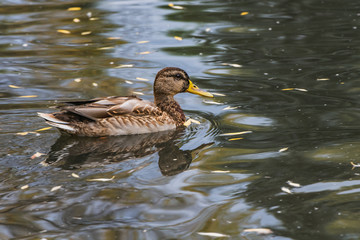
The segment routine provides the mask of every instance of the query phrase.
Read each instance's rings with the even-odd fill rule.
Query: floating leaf
[[[23,88],[18,86],[12,85],[8,85],[8,87],[16,89],[21,88]]]
[[[183,38],[178,36],[174,36],[174,40],[175,39],[179,41],[182,41],[183,39]]]
[[[21,96],[18,97],[22,98],[34,98],[39,96],[37,95],[25,95]]]
[[[353,165],[352,169],[359,167],[360,167],[360,164],[356,164],[352,162],[351,163],[352,167]]]
[[[148,51],[146,51],[142,52],[138,53],[138,54],[143,55],[150,54],[152,52]]]
[[[281,190],[286,193],[291,194],[292,194],[292,192],[289,188],[285,187],[281,187]]]
[[[77,78],[73,80],[78,83],[82,81],[82,79],[81,78]]]
[[[131,64],[123,64],[125,65],[120,65],[114,68],[131,68],[135,65]]]
[[[319,81],[327,81],[331,79],[328,78],[319,78],[315,80]]]
[[[81,21],[79,20],[81,19],[75,18],[74,17],[73,22],[77,23]]]
[[[86,181],[94,181],[105,182],[113,180],[115,177],[116,176],[112,176],[112,178],[103,178],[89,179]]]
[[[174,3],[169,3],[168,6],[174,9],[180,10],[184,9],[184,7],[176,5],[172,4]]]
[[[301,88],[285,88],[280,90],[285,91],[289,91],[293,90],[307,92],[308,90]]]
[[[75,173],[72,173],[71,176],[75,178],[80,178],[80,176]]]
[[[70,11],[80,11],[81,9],[81,7],[71,7],[66,10]]]
[[[148,79],[144,78],[136,77],[136,80],[143,81],[151,81]]]
[[[51,192],[56,191],[62,188],[61,184],[60,186],[56,186],[54,187],[50,190]]]
[[[197,234],[204,236],[215,237],[230,237],[229,235],[221,234],[222,233],[210,232],[198,232]]]
[[[266,234],[271,234],[274,232],[270,229],[266,228],[255,228],[251,229],[247,229],[243,230],[243,232],[248,233]]]
[[[29,134],[31,132],[19,132],[15,134],[18,135],[19,135],[23,136]]]
[[[93,32],[89,31],[84,31],[86,32],[82,32],[81,35],[85,36],[83,35],[89,35]]]
[[[140,95],[144,95],[144,93],[135,91],[133,91],[133,94]]]
[[[150,41],[146,40],[143,40],[145,41],[139,41],[136,43],[141,44],[148,43]]]
[[[289,181],[286,182],[287,184],[293,187],[297,187],[297,188],[302,186],[298,183],[295,183],[289,180]]]
[[[223,110],[231,110],[239,108],[237,107],[232,107],[228,106],[222,109]]]
[[[133,84],[134,83],[128,80],[125,80],[125,83],[129,84]]]
[[[203,100],[204,103],[216,105],[222,105],[222,103],[216,102],[215,101]]]
[[[110,47],[112,46],[108,47],[105,47],[97,48],[97,50],[105,50],[112,49],[115,47]]]
[[[231,141],[240,140],[244,138],[232,138],[228,140]]]
[[[62,29],[58,29],[57,32],[65,34],[70,34],[72,33],[68,30]]]
[[[94,87],[98,87],[98,83],[94,83],[96,82],[92,83],[92,84]]]
[[[43,155],[46,155],[43,153],[37,152],[31,156],[31,159],[34,159]]]
[[[243,66],[239,64],[227,63],[223,63],[220,65],[229,66],[230,66],[238,68],[242,67]]]
[[[91,21],[99,20],[100,19],[96,17],[92,17],[88,19]]]
[[[250,13],[248,12],[241,12],[240,14],[241,16],[248,15]]]
[[[308,92],[308,90],[307,89],[299,88],[295,88],[295,90],[299,91]]]
[[[286,147],[281,149],[277,152],[283,152],[288,150],[288,147]]]
[[[227,96],[225,94],[219,93],[214,93],[212,92],[213,95],[220,96]]]
[[[24,190],[29,188],[29,185],[24,185],[20,187],[20,189]]]
[[[190,123],[200,124],[200,122],[194,119],[189,118],[184,124],[184,126],[188,127],[188,126],[192,124]]]
[[[252,133],[252,131],[243,131],[241,132],[224,133],[219,135],[220,136],[229,136],[240,135],[245,134]]]
[[[294,88],[285,88],[280,90],[284,91],[290,91],[296,89]]]
[[[53,127],[46,127],[44,128],[42,128],[34,131],[38,132],[41,131],[45,131],[50,129]]]
[[[109,37],[106,39],[113,40],[118,40],[122,38],[120,37]]]
[[[213,170],[215,171],[211,171],[211,173],[228,173],[231,171],[227,170]]]

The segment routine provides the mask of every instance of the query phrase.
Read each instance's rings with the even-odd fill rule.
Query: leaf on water
[[[81,35],[85,36],[83,35],[89,35],[93,32],[89,31],[84,31],[86,32],[81,32]]]
[[[308,90],[301,88],[283,88],[285,89],[281,89],[281,91],[290,91],[294,90],[299,91],[307,92]]]
[[[81,78],[77,78],[73,80],[78,83],[82,81],[82,79]]]
[[[228,173],[231,171],[227,170],[213,170],[215,171],[211,171],[211,173]]]
[[[302,186],[298,183],[295,183],[289,180],[289,181],[286,182],[287,184],[293,187],[297,187],[297,188]]]
[[[198,232],[197,234],[199,235],[213,237],[230,237],[229,235],[221,234],[222,233],[210,232]]]
[[[71,7],[66,10],[70,11],[80,11],[81,9],[81,7]]]
[[[243,66],[239,64],[227,63],[222,63],[221,65],[234,67],[239,68]]]
[[[319,81],[327,81],[331,79],[328,78],[319,78],[315,80]]]
[[[290,91],[296,89],[294,88],[283,88],[285,89],[281,89],[281,91]]]
[[[68,30],[62,29],[58,29],[57,32],[64,34],[70,34],[72,33]]]
[[[180,10],[184,9],[184,7],[176,5],[172,4],[174,3],[169,3],[168,6],[174,9]]]
[[[92,84],[94,87],[98,87],[98,83],[93,82]]]
[[[72,173],[71,176],[75,178],[80,178],[80,176],[75,173]]]
[[[356,164],[352,162],[351,161],[352,169],[359,167],[360,167],[360,164]]]
[[[241,16],[248,15],[250,13],[248,12],[241,12],[240,14]]]
[[[29,188],[29,185],[24,185],[20,187],[20,189],[24,190]]]
[[[100,19],[96,17],[92,17],[88,19],[91,21],[99,20]]]
[[[133,84],[134,83],[128,80],[125,80],[125,83],[129,84]]]
[[[133,94],[138,95],[144,95],[144,93],[135,91],[133,91]]]
[[[242,231],[245,233],[250,233],[265,234],[271,234],[274,232],[270,229],[266,228],[255,228],[251,229],[246,229]]]
[[[78,23],[80,22],[80,19],[79,18],[75,18],[74,17],[73,22]]]
[[[118,40],[122,38],[120,37],[109,37],[106,39],[113,40]]]
[[[285,187],[281,187],[281,190],[286,193],[291,194],[292,194],[292,192],[289,188]]]
[[[18,135],[24,136],[30,133],[31,132],[19,132],[15,134]]]
[[[112,46],[108,47],[105,47],[97,48],[97,50],[105,50],[112,49],[115,47],[110,47]]]
[[[62,188],[61,184],[60,186],[56,186],[50,189],[52,190],[50,190],[51,192],[56,191]]]
[[[199,124],[201,123],[197,120],[189,118],[184,124],[184,126],[189,127],[187,126],[191,125],[191,123]]]
[[[232,141],[244,139],[242,138],[232,138],[227,141]]]
[[[214,93],[212,92],[213,95],[220,96],[227,96],[225,94],[219,93]]]
[[[140,44],[149,43],[149,41],[147,40],[143,40],[145,41],[139,41],[136,43]]]
[[[12,85],[8,85],[8,87],[16,89],[21,88],[23,88],[18,86]]]
[[[281,148],[278,152],[283,152],[288,150],[290,148],[286,147],[285,148]]]
[[[141,52],[137,53],[140,55],[144,55],[152,53],[149,51],[143,51],[145,52]]]
[[[34,98],[39,96],[37,95],[25,95],[21,96],[18,97],[22,98]]]
[[[222,109],[223,110],[231,110],[239,108],[237,107],[232,107],[228,106]]]
[[[112,178],[101,178],[91,179],[87,179],[87,181],[94,181],[105,182],[113,180],[115,177],[115,176],[110,177]]]
[[[241,132],[224,133],[219,135],[220,136],[229,136],[240,135],[245,134],[252,133],[252,131],[243,131]]]
[[[151,81],[149,79],[138,77],[136,77],[136,80],[143,81]]]
[[[308,90],[307,89],[299,88],[295,88],[295,90],[299,91],[308,92]]]
[[[204,103],[216,105],[222,105],[222,103],[216,102],[215,101],[203,100]]]
[[[43,153],[37,152],[31,156],[31,159],[34,159],[43,155],[46,155]]]
[[[179,41],[182,41],[183,39],[183,38],[178,36],[174,36],[174,40],[175,39]]]
[[[42,128],[34,131],[38,132],[41,131],[45,131],[50,129],[53,127],[46,127],[44,128]]]
[[[120,65],[114,68],[131,68],[135,65],[131,64],[123,64],[125,65]]]

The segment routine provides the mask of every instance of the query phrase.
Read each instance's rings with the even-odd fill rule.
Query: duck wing
[[[149,101],[141,99],[135,96],[123,97],[119,97],[114,96],[110,97],[102,98],[97,98],[89,100],[72,102],[66,102],[67,105],[60,107],[62,109],[94,121],[104,118],[122,115],[127,114],[138,116],[149,115],[153,115],[157,116],[161,114],[161,110],[157,108],[155,104]]]

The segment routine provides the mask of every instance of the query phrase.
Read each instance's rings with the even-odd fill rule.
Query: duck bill
[[[212,97],[214,96],[210,93],[203,90],[202,90],[195,85],[189,80],[189,84],[190,82],[188,89],[185,91],[193,94],[196,94],[202,96],[208,97]]]

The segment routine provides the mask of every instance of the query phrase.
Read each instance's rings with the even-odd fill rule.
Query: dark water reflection
[[[185,1],[173,2],[179,9],[169,7],[167,1],[95,1],[43,1],[20,0],[2,2],[0,9],[0,106],[1,132],[0,239],[212,239],[359,239],[359,168],[352,169],[351,162],[360,163],[359,101],[360,85],[359,57],[360,3],[353,1]],[[112,95],[127,95],[140,92],[145,99],[152,99],[152,81],[157,71],[166,66],[177,66],[185,69],[196,84],[218,94],[212,101],[185,93],[176,97],[188,116],[199,121],[181,132],[126,137],[89,139],[60,136],[55,129],[37,131],[47,126],[35,114],[46,111],[58,101]],[[243,232],[250,228],[267,228],[275,232],[269,236]],[[217,237],[206,236],[206,232],[221,234]],[[82,7],[77,11],[67,11],[71,7]],[[46,154],[31,158],[37,152]],[[226,133],[243,132],[240,136]]]

